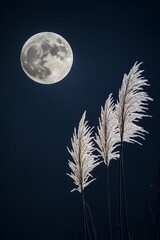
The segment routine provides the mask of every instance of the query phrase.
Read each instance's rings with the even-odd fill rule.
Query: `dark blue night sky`
[[[140,123],[148,132],[142,146],[125,144],[124,155],[126,190],[130,230],[133,234],[133,240],[154,240],[154,225],[156,218],[158,167],[160,152],[159,138],[160,134],[159,120],[160,116],[160,67],[159,63],[160,55],[160,18],[158,1],[52,1],[12,1],[12,3],[5,1],[2,6],[1,53],[0,108],[1,113],[0,126],[0,240],[83,240],[83,230],[81,200],[81,195],[77,192],[69,193],[74,186],[72,180],[65,174],[70,171],[68,164],[69,155],[66,146],[71,147],[70,139],[73,133],[73,128],[77,127],[83,112],[87,110],[87,118],[91,126],[97,126],[101,107],[111,91],[116,101],[124,73],[128,73],[130,69],[136,61],[144,63],[140,67],[145,70],[144,75],[151,85],[145,89],[155,101],[149,103],[149,114],[154,117],[143,119]],[[72,69],[65,79],[55,84],[49,85],[38,84],[27,77],[20,66],[20,52],[23,45],[28,38],[35,34],[44,31],[54,32],[64,37],[72,47],[74,58]],[[91,209],[99,240],[107,240],[107,232],[108,224],[106,215],[105,172],[104,164],[100,164],[92,173],[98,179],[85,189],[85,198]],[[113,236],[115,240],[119,239],[118,232],[118,161],[111,161],[110,168],[110,187]]]

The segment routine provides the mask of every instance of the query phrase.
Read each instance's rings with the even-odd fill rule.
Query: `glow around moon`
[[[42,32],[32,36],[32,37],[28,39],[22,48],[21,53],[20,59],[22,68],[28,77],[35,81],[39,83],[46,84],[50,84],[55,83],[63,79],[69,72],[72,66],[73,62],[73,53],[71,48],[68,42],[61,36],[55,33],[49,32]]]

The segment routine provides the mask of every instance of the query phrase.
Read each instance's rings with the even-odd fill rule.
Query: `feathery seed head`
[[[76,186],[72,191],[78,190],[81,193],[87,185],[88,186],[93,180],[94,182],[95,178],[90,180],[88,178],[92,177],[91,172],[94,168],[100,164],[100,163],[97,158],[97,156],[93,154],[93,153],[95,149],[93,145],[93,143],[92,130],[94,129],[88,126],[88,122],[85,120],[86,116],[86,112],[84,112],[81,119],[79,123],[78,130],[74,129],[74,132],[72,140],[71,138],[72,151],[68,148],[67,148],[69,152],[72,157],[73,161],[68,161],[69,166],[71,169],[71,174],[66,174],[68,175],[73,179]]]
[[[148,95],[143,89],[144,86],[149,86],[148,81],[148,80],[143,78],[142,74],[143,70],[139,70],[139,68],[141,64],[136,62],[129,72],[128,75],[124,74],[122,85],[119,91],[119,99],[116,105],[116,114],[117,114],[120,131],[120,136],[121,140],[127,142],[132,143],[136,143],[134,142],[141,144],[141,143],[134,139],[138,137],[144,139],[145,133],[147,133],[143,128],[143,127],[137,125],[136,123],[141,119],[144,117],[149,117],[149,115],[146,115],[146,110],[148,110],[147,106],[149,100],[152,101],[153,99],[148,96]]]
[[[115,113],[114,108],[114,104],[112,96],[112,94],[110,94],[105,103],[104,110],[102,106],[101,109],[101,115],[99,119],[99,121],[98,134],[96,134],[96,138],[95,140],[98,146],[97,151],[99,152],[103,159],[105,164],[106,164],[108,167],[111,159],[116,159],[120,156],[119,155],[118,151],[115,151],[115,150],[119,144],[120,140],[120,138],[118,126],[118,119]]]

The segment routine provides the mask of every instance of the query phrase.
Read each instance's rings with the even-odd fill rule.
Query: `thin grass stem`
[[[109,227],[109,239],[112,240],[112,228],[111,217],[111,213],[110,198],[110,192],[109,185],[110,187],[109,180],[109,166],[106,165],[106,192],[107,196],[108,210]]]
[[[89,238],[89,240],[91,240],[91,236],[89,227],[87,215],[86,210],[86,205],[84,196],[84,192],[83,191],[81,192],[82,198],[83,211],[84,221],[84,232],[85,240],[87,240]],[[88,238],[87,237],[88,235]]]
[[[89,206],[85,201],[85,204],[88,210],[91,221],[92,226],[94,235],[94,239],[97,240],[98,238],[97,233],[93,219],[91,211]]]
[[[123,153],[123,142],[121,142],[120,156],[121,160],[121,167],[122,175],[121,173],[122,181],[122,190],[123,198],[124,212],[124,216],[126,229],[127,235],[127,240],[130,240],[131,238],[131,236],[129,230],[128,216],[127,211],[127,205],[126,198],[125,183],[124,169],[124,165],[123,160],[124,162]]]
[[[122,169],[121,165],[122,165],[121,161],[121,157],[120,155],[119,164],[119,218],[120,232],[120,240],[123,240],[123,233],[122,218],[122,172],[121,168]]]

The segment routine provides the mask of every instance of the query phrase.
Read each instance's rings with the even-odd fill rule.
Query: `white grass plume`
[[[118,126],[118,120],[114,110],[114,104],[112,96],[112,94],[110,94],[105,103],[104,109],[102,106],[101,109],[101,115],[99,119],[98,135],[97,133],[96,136],[95,140],[99,148],[96,150],[99,152],[103,159],[105,164],[108,166],[111,159],[115,159],[119,158],[119,152],[115,150],[119,144],[120,140],[120,136]]]
[[[146,110],[148,110],[147,105],[148,105],[147,101],[149,100],[153,100],[153,99],[149,97],[147,93],[143,90],[143,86],[149,86],[148,81],[148,80],[144,78],[141,74],[142,74],[143,70],[139,70],[139,68],[141,64],[136,62],[129,72],[128,75],[124,74],[122,85],[119,91],[119,99],[117,104],[116,105],[116,111],[118,116],[119,122],[120,133],[121,141],[124,141],[130,143],[136,143],[142,144],[136,140],[137,137],[144,139],[145,133],[147,133],[148,132],[143,129],[143,127],[137,125],[137,122],[144,117],[149,117],[149,115],[146,115]]]
[[[93,145],[94,144],[92,134],[92,129],[94,128],[89,127],[87,123],[89,123],[85,120],[86,114],[86,112],[84,112],[81,119],[79,123],[78,129],[76,132],[76,128],[74,129],[73,138],[71,139],[72,151],[68,148],[67,148],[69,152],[73,159],[73,161],[68,161],[69,166],[71,169],[71,174],[66,174],[68,175],[73,179],[76,186],[71,192],[76,190],[82,193],[85,187],[89,185],[90,183],[96,179],[96,178],[89,180],[90,177],[92,177],[91,172],[94,168],[100,164],[100,163],[97,158],[97,156],[93,154],[93,153],[95,149]]]

